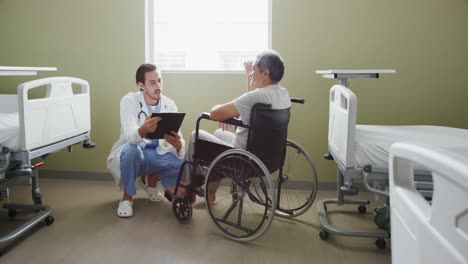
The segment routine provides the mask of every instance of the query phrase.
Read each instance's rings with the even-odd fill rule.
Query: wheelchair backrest
[[[282,109],[271,109],[271,105],[258,103],[253,106],[250,117],[248,137],[246,150],[257,156],[272,173],[277,170],[283,165],[287,139],[287,132],[290,116],[290,108]]]

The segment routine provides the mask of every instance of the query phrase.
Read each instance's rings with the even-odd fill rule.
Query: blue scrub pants
[[[175,186],[177,182],[177,178],[183,161],[171,153],[167,153],[163,155],[158,155],[155,148],[143,148],[138,145],[132,144],[126,144],[123,149],[120,156],[120,160],[121,182],[126,193],[132,196],[136,194],[136,189],[135,182],[138,177],[146,175],[157,175],[162,183],[163,187],[166,189],[171,186]]]

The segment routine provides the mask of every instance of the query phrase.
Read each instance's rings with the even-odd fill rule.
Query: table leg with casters
[[[12,181],[17,181],[26,180],[31,178],[31,187],[32,199],[34,204],[29,205],[27,204],[4,204],[2,208],[8,209],[8,214],[11,218],[15,217],[18,210],[31,211],[36,211],[37,213],[33,218],[28,221],[7,234],[1,237],[0,238],[0,250],[6,246],[13,241],[35,226],[39,224],[43,221],[48,225],[52,225],[55,220],[52,215],[52,209],[47,206],[42,204],[41,194],[38,187],[38,173],[37,169],[34,170],[32,170],[32,176],[18,176],[14,177]],[[6,184],[6,180],[5,182],[0,183],[0,186]]]
[[[319,234],[320,238],[324,240],[328,239],[330,233],[333,234],[345,236],[372,237],[377,238],[375,244],[378,248],[382,249],[386,247],[385,238],[391,237],[387,231],[374,231],[352,230],[341,229],[334,227],[329,223],[327,213],[328,209],[327,204],[335,204],[339,205],[352,204],[359,205],[358,208],[359,213],[366,213],[365,206],[370,204],[368,200],[352,200],[344,199],[344,195],[341,188],[339,188],[343,185],[344,179],[343,174],[338,169],[338,180],[337,185],[338,193],[337,198],[327,199],[323,199],[318,201],[317,205],[320,221],[320,225],[322,229]]]

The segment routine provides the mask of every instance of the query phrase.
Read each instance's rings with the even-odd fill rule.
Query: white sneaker
[[[117,215],[120,217],[125,218],[132,217],[133,215],[133,201],[125,200],[121,200],[119,203],[119,205],[117,211]]]
[[[143,182],[142,178],[141,178],[137,180],[137,185],[147,193],[148,197],[149,200],[153,202],[162,202],[164,198],[164,197],[159,191],[157,188],[150,187],[148,186],[144,183]]]

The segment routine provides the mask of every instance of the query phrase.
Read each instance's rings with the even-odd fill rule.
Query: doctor
[[[118,217],[133,217],[133,202],[132,198],[136,193],[136,186],[142,187],[147,193],[151,201],[162,201],[161,195],[156,188],[157,181],[161,180],[163,187],[173,193],[176,183],[179,171],[185,155],[185,142],[180,131],[178,133],[173,131],[171,135],[165,135],[164,139],[154,140],[144,139],[145,135],[156,130],[160,117],[151,117],[151,113],[178,112],[175,102],[162,94],[163,88],[161,73],[154,64],[143,64],[136,70],[136,83],[141,91],[128,93],[120,102],[120,120],[121,126],[119,139],[114,145],[107,160],[107,167],[113,175],[117,186],[123,189],[123,196],[118,206],[117,213]],[[186,193],[183,189],[179,193]]]

